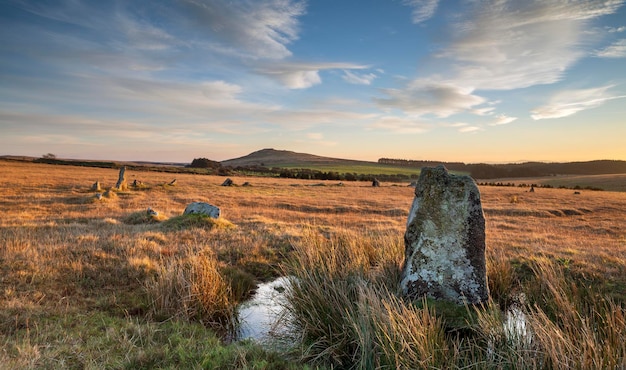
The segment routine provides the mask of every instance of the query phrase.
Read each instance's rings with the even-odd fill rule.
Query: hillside
[[[421,168],[427,166],[435,166],[439,164],[445,165],[448,169],[468,173],[473,177],[479,179],[510,178],[533,177],[567,175],[593,175],[622,174],[626,173],[626,161],[614,160],[601,160],[578,162],[555,163],[553,162],[533,162],[502,164],[486,164],[482,163],[472,164],[467,164],[460,162],[448,162],[420,161],[397,159],[381,158],[377,163],[414,168]]]
[[[259,166],[271,168],[272,167],[289,167],[300,166],[305,167],[313,165],[351,165],[376,164],[376,162],[359,161],[326,157],[303,153],[292,152],[294,151],[267,149],[263,149],[249,154],[245,156],[233,159],[227,160],[221,162],[222,166],[238,167]]]

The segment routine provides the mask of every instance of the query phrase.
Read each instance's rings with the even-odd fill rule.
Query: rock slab
[[[486,273],[485,250],[485,221],[478,188],[470,176],[450,175],[444,165],[433,168],[423,168],[415,189],[415,197],[408,217],[405,238],[405,260],[401,278],[401,288],[404,295],[412,299],[425,297],[453,302],[460,305],[487,302],[489,294]]]
[[[192,214],[198,214],[205,215],[212,218],[216,218],[216,219],[220,217],[220,208],[216,206],[203,202],[193,202],[188,205],[184,211],[183,215]]]

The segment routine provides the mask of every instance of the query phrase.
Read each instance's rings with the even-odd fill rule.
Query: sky
[[[168,1],[114,0],[0,0],[0,155],[41,156],[50,152],[61,158],[185,162],[201,157],[217,160],[233,159],[267,147],[332,157],[375,161],[379,158],[479,162],[626,160],[626,0],[453,1],[443,0],[189,0]]]

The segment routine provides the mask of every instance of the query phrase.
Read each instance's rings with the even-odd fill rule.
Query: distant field
[[[594,188],[599,188],[608,191],[613,191],[626,192],[626,174],[610,174],[608,175],[566,175],[542,177],[530,178],[509,178],[482,180],[476,180],[480,182],[496,183],[500,182],[504,183],[525,184],[549,185],[557,188],[560,187],[572,188],[579,187],[584,189],[589,187]]]

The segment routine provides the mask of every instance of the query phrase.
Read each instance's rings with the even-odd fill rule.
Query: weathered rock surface
[[[115,186],[116,189],[119,190],[125,190],[127,186],[125,178],[125,172],[126,168],[127,167],[123,166],[120,168],[118,180]]]
[[[450,175],[444,166],[434,168],[423,168],[416,186],[415,196],[408,218],[405,236],[405,261],[401,279],[401,287],[404,295],[413,299],[425,296],[436,299],[449,301],[459,304],[474,304],[487,301],[489,295],[486,275],[485,252],[485,222],[478,189],[475,182],[468,176]]]
[[[204,202],[194,202],[187,205],[187,206],[183,214],[185,215],[190,214],[199,214],[208,216],[214,218],[220,218],[220,208]]]

